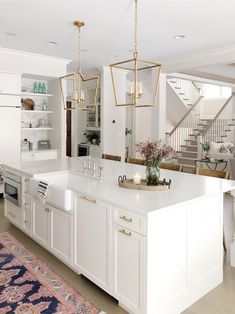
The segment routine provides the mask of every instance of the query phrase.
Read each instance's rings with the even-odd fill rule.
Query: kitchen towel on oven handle
[[[46,202],[46,196],[48,187],[48,183],[44,181],[39,181],[38,186],[38,198],[41,203],[45,204]]]

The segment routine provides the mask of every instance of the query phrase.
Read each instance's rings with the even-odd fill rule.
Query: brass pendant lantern
[[[78,63],[76,72],[62,77],[60,77],[60,84],[63,102],[64,110],[72,110],[76,109],[82,111],[94,111],[96,107],[97,103],[98,90],[99,86],[99,76],[97,75],[85,73],[81,71],[80,58],[80,29],[84,26],[84,22],[80,21],[75,21],[74,24],[78,29]]]
[[[137,42],[137,22],[138,15],[137,0],[135,0],[135,35],[134,40],[135,46],[134,48],[133,59],[128,60],[110,65],[111,75],[114,95],[116,106],[137,107],[152,107],[155,105],[157,96],[160,74],[161,66],[162,65],[155,62],[140,60],[142,59],[138,59]],[[124,84],[124,80],[126,81]]]

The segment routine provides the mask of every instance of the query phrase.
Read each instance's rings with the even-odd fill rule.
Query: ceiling
[[[73,1],[47,0],[9,1],[0,1],[0,47],[14,49],[74,60],[75,63],[77,56],[77,30],[73,23],[75,19],[85,20],[85,26],[81,33],[82,63],[84,69],[96,69],[103,65],[107,65],[125,59],[130,58],[133,47],[134,7],[134,0],[79,0]],[[168,60],[208,50],[235,44],[235,21],[234,17],[235,7],[235,0],[139,0],[139,49],[141,58],[158,61],[164,63]],[[180,40],[175,40],[174,35],[183,34],[187,38]],[[48,41],[55,41],[58,45],[47,45]]]

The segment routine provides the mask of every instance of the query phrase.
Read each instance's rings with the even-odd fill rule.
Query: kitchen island
[[[7,165],[5,171],[22,177],[22,201],[19,207],[8,200],[5,201],[5,213],[9,220],[70,267],[76,272],[85,276],[118,300],[120,305],[130,313],[141,314],[175,314],[181,312],[223,281],[223,193],[235,188],[235,182],[226,180],[161,169],[161,179],[172,180],[171,189],[164,191],[140,191],[124,189],[118,186],[118,175],[125,175],[130,178],[138,172],[144,178],[146,167],[98,159],[90,159],[91,163],[96,165],[96,173],[94,177],[89,173],[84,174],[84,162],[88,160],[84,157],[51,161],[24,163],[20,165]],[[49,184],[44,198],[38,196],[38,181]],[[99,178],[99,167],[103,167],[103,177]]]

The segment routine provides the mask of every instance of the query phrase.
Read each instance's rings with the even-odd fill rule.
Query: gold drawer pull
[[[134,220],[133,219],[128,217],[124,215],[125,216],[120,216],[120,219],[122,219],[130,223]]]
[[[45,208],[45,211],[48,213],[50,213],[51,209],[50,211],[50,208]]]
[[[88,201],[92,203],[96,203],[96,200],[95,199],[91,199],[84,195],[85,196],[80,196],[80,198],[86,201]]]
[[[128,236],[131,236],[132,233],[129,231],[124,230],[126,229],[123,229],[119,230],[119,232],[124,234]]]
[[[8,213],[11,217],[16,218],[16,215],[10,212]]]

